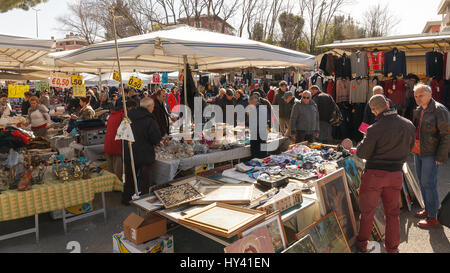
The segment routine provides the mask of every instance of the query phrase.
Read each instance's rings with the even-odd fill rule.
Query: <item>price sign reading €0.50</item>
[[[121,83],[120,78],[120,76],[118,72],[116,71],[114,71],[112,76],[114,81]]]
[[[71,78],[69,75],[56,73],[52,73],[50,79],[50,86],[55,87],[65,88],[69,88],[71,85]]]
[[[128,84],[129,86],[134,88],[138,90],[141,90],[143,86],[143,80],[139,79],[135,77],[130,77]]]
[[[71,82],[72,86],[82,86],[83,84],[83,76],[81,75],[72,75],[71,78]]]

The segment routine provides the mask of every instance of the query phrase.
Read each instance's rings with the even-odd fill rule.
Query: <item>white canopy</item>
[[[151,84],[152,80],[152,75],[145,74],[137,72],[122,72],[122,80],[124,84],[128,83],[130,77],[133,76],[143,80],[143,84],[146,85]],[[84,83],[87,86],[97,86],[99,82],[99,76],[97,75],[90,74],[86,73],[82,73],[83,77]],[[118,87],[119,83],[113,80],[112,77],[112,73],[103,73],[101,76],[102,81],[102,85],[107,86],[114,86]]]
[[[312,67],[314,62],[314,56],[307,54],[235,36],[212,32],[182,25],[164,30],[118,40],[119,51],[122,66],[136,69],[150,67],[157,69],[177,70],[183,67],[183,56],[186,55],[190,64],[198,67],[199,70],[220,69],[261,66],[285,66]],[[87,47],[69,52],[64,52],[50,55],[51,60],[46,61],[48,65],[60,68],[68,68],[72,67],[83,68],[104,68],[117,66],[114,40],[102,43],[91,45]]]
[[[14,36],[4,35],[0,35],[0,69],[24,69],[37,63],[41,61],[54,47],[55,43],[51,40],[46,40],[27,38]]]

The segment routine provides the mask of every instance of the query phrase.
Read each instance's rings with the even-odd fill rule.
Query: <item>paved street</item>
[[[71,252],[65,248],[69,241],[76,241],[80,243],[82,253],[112,253],[112,235],[122,231],[122,222],[130,212],[136,212],[135,208],[122,206],[120,202],[120,192],[106,193],[107,199],[108,220],[105,225],[102,214],[69,224],[69,232],[65,236],[61,220],[52,220],[48,214],[40,215],[40,245],[35,244],[34,234],[29,235],[0,242],[0,253],[10,252],[15,253],[27,252],[34,253],[48,253]],[[450,253],[450,229],[445,227],[424,230],[417,227],[417,222],[412,213],[405,211],[401,215],[401,244],[399,248],[401,253]],[[175,253],[200,253],[204,252],[217,253],[223,253],[223,246],[184,228],[180,227],[170,232],[174,235]],[[27,228],[32,227],[34,222],[34,217],[0,223],[0,233],[3,234]],[[450,190],[450,165],[446,164],[439,172],[439,192],[441,201]],[[96,199],[95,206],[99,207],[102,202],[99,194]],[[419,210],[419,206],[414,204],[413,211]],[[414,165],[412,160],[410,166]]]

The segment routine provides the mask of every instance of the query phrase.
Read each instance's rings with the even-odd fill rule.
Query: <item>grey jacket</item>
[[[289,119],[291,114],[291,108],[285,101],[285,100],[281,98],[284,96],[285,92],[280,89],[276,95],[275,96],[273,103],[273,105],[278,105],[279,107],[279,116],[280,118]]]
[[[350,57],[352,74],[356,74],[357,77],[367,77],[368,73],[367,53],[365,52],[355,52],[357,53],[353,53]]]
[[[319,124],[319,114],[317,104],[311,100],[310,104],[305,104],[300,100],[296,99],[292,111],[290,120],[291,130],[292,134],[297,131],[305,131],[311,133],[317,133],[320,131]]]

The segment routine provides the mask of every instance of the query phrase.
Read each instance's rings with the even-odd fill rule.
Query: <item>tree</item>
[[[2,0],[1,2],[0,9],[0,13],[4,13],[10,10],[18,8],[21,9],[25,10],[29,10],[30,8],[35,6],[41,3],[47,2],[49,0]]]
[[[376,5],[372,6],[364,13],[364,27],[367,37],[379,37],[386,36],[391,33],[392,33],[394,28],[400,21],[397,17],[396,19],[392,13],[391,13],[388,5],[382,7],[380,3]]]
[[[335,16],[331,25],[329,33],[327,37],[326,43],[332,42],[338,40],[354,39],[361,38],[365,38],[365,30],[357,25],[354,20],[351,16],[346,17],[342,15],[343,16]]]
[[[261,23],[255,23],[253,27],[252,34],[251,40],[252,39],[256,41],[263,41],[264,39],[264,25]]]
[[[298,48],[299,40],[300,40],[304,24],[304,19],[291,13],[283,12],[278,18],[281,29],[282,37],[280,42],[281,46],[287,48],[295,50],[299,49]]]
[[[98,36],[101,27],[95,18],[96,15],[94,11],[94,7],[92,2],[85,0],[81,0],[73,4],[68,4],[68,8],[72,15],[70,16],[63,16],[56,18],[63,26],[63,31],[72,31],[82,36],[89,44],[93,44]]]

